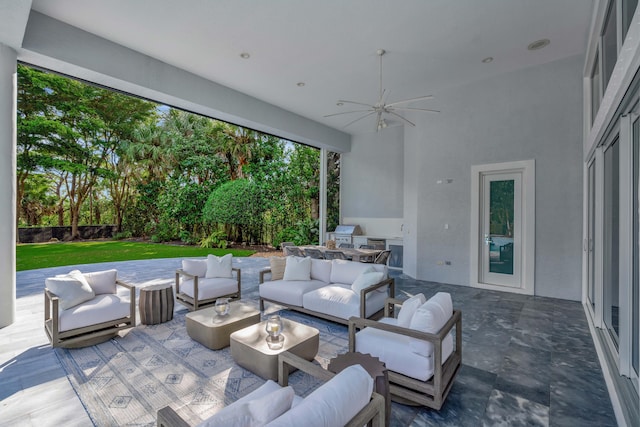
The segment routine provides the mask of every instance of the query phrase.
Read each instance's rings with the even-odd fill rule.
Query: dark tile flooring
[[[461,309],[463,318],[463,364],[446,402],[440,411],[394,403],[392,407],[392,426],[617,426],[616,421],[581,303],[556,299],[527,296],[414,280],[397,273],[391,273],[396,279],[397,296],[402,299],[421,292],[428,298],[440,290],[451,293],[455,308]],[[119,277],[140,287],[155,283],[160,277],[170,281],[181,260],[151,260],[79,266],[84,272],[117,267]],[[41,320],[41,296],[45,277],[70,271],[69,267],[17,273],[19,308],[23,301],[32,301],[20,312],[31,313]],[[255,258],[234,258],[234,266],[242,267],[243,299],[257,293],[258,271],[268,264],[267,259]],[[27,325],[42,334],[39,320],[33,320]],[[57,409],[67,415],[75,409],[57,404]],[[5,332],[0,331],[0,344],[9,342]],[[28,406],[20,399],[14,412],[19,415],[20,405]],[[33,391],[29,398],[38,399],[39,394]]]

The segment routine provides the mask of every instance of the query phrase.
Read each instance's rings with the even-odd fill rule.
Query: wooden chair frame
[[[53,347],[76,348],[89,346],[104,342],[115,336],[121,330],[131,328],[136,325],[136,300],[135,287],[117,279],[115,284],[129,289],[130,295],[130,311],[128,316],[105,322],[65,331],[59,331],[59,297],[48,289],[44,288],[44,300],[45,304],[44,317],[45,332]]]
[[[289,373],[298,369],[325,382],[337,375],[300,357],[288,352],[284,352],[278,355],[278,383],[285,388],[288,384]],[[373,392],[369,403],[362,408],[345,426],[350,427],[362,426],[370,422],[375,427],[382,427],[385,423],[385,401],[383,395]],[[171,407],[167,406],[158,411],[157,416],[157,427],[189,427],[189,424],[184,421]]]
[[[177,269],[175,275],[176,301],[187,307],[189,311],[193,311],[213,305],[218,298],[230,298],[230,300],[237,300],[241,298],[241,270],[238,268],[232,268],[232,272],[236,272],[237,290],[232,293],[216,296],[215,298],[203,299],[198,299],[199,289],[199,277],[188,273],[181,269]],[[194,280],[194,296],[193,298],[180,291],[180,276],[185,276]]]
[[[349,351],[356,351],[356,330],[367,327],[371,327],[431,342],[434,347],[434,374],[428,381],[421,381],[390,370],[388,371],[391,394],[394,400],[403,403],[411,403],[421,405],[440,410],[451,389],[454,380],[461,366],[462,354],[462,318],[460,310],[454,310],[452,316],[437,334],[431,334],[407,328],[382,323],[372,320],[353,317],[349,318]],[[455,347],[453,352],[443,365],[442,360],[442,342],[455,325],[456,330]],[[394,308],[398,305],[402,306],[403,301],[389,297],[385,304],[385,317],[393,317]]]

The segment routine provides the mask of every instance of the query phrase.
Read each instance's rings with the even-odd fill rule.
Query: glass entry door
[[[521,288],[521,228],[522,202],[521,198],[522,190],[522,174],[518,172],[512,173],[501,173],[487,173],[483,175],[482,190],[482,229],[481,282],[488,284],[518,288]]]

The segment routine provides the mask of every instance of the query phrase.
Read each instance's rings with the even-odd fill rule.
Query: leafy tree
[[[228,182],[222,185],[211,194],[205,206],[203,214],[204,220],[211,224],[219,223],[234,226],[235,230],[229,228],[227,235],[233,236],[235,240],[246,242],[255,242],[261,225],[261,218],[265,208],[264,201],[264,193],[261,186],[250,180],[243,179]]]

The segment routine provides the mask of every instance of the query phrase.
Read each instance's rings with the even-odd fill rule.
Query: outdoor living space
[[[391,425],[640,425],[640,9],[637,0],[400,0],[215,0],[0,0],[0,379],[0,424],[153,425],[157,409],[170,404],[192,425],[239,399],[265,381],[237,364],[229,347],[211,350],[189,335],[185,319],[220,296],[199,295],[197,274],[176,272],[189,249],[207,249],[211,255],[261,245],[277,251],[285,241],[304,255],[373,263],[384,252],[394,286],[377,283],[403,301],[421,292],[428,299],[443,291],[451,295],[453,307],[447,325],[456,324],[456,350],[447,371],[457,373],[441,410],[392,403]],[[150,306],[137,313],[135,326],[112,340],[75,350],[52,348],[45,332],[45,278],[77,268],[91,272],[115,267],[120,279],[136,287],[136,305],[129,304],[128,320],[156,285],[164,286],[163,301],[175,301],[174,311]],[[223,295],[260,312],[261,320],[272,313],[320,330],[316,367],[328,368],[330,359],[350,350],[348,318],[323,309],[337,307],[323,287],[299,293],[293,304],[268,293],[276,279],[263,286],[260,271],[269,261],[233,252],[234,272]],[[24,267],[23,234],[44,228],[70,228],[68,236],[39,240],[64,249],[77,242],[81,226],[108,229],[108,239],[184,247],[185,253],[134,262],[134,258],[73,260],[73,267]],[[350,310],[370,295],[385,304],[377,289],[348,289],[326,282],[328,290],[346,289]],[[290,380],[302,396],[319,386],[297,371]],[[173,319],[150,326],[142,320],[172,315]],[[405,336],[418,340],[431,332],[410,332]],[[434,346],[444,352],[444,331]],[[192,275],[187,287],[175,278]],[[368,317],[364,302],[358,317]]]
[[[19,272],[17,276],[17,322],[0,330],[0,378],[2,382],[0,402],[0,425],[60,425],[155,425],[156,410],[167,404],[192,415],[192,425],[258,387],[264,380],[234,364],[229,355],[229,348],[213,351],[190,339],[185,330],[186,307],[177,306],[173,321],[149,326],[139,324],[121,338],[83,349],[52,349],[45,336],[42,323],[44,278],[68,272],[71,266]],[[441,411],[392,403],[391,426],[427,426],[431,425],[472,426],[484,425],[583,426],[617,426],[584,312],[579,303],[558,299],[527,296],[414,280],[392,270],[396,283],[396,294],[401,300],[419,292],[429,297],[439,291],[451,292],[454,308],[463,311],[463,355],[462,368]],[[172,282],[175,269],[180,267],[180,258],[76,266],[85,272],[116,268],[121,279],[139,288]],[[326,368],[328,360],[348,350],[347,326],[281,309],[281,316],[316,327],[320,330],[320,347],[315,362]],[[267,258],[234,258],[234,265],[243,269],[242,302],[258,306],[258,272],[268,265]],[[182,376],[186,378],[191,374],[200,378],[181,388],[181,395],[168,394],[166,390]],[[305,394],[311,391],[317,384],[295,373],[290,382]],[[134,384],[126,371],[130,369],[140,371]],[[204,353],[208,356],[208,366],[195,366]],[[153,378],[163,378],[168,383],[158,382]],[[279,309],[270,305],[268,313]]]

